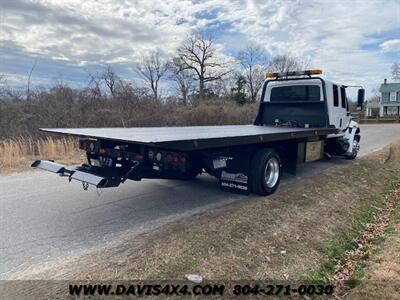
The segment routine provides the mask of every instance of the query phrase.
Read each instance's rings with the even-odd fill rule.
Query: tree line
[[[174,98],[184,104],[189,104],[196,98],[203,99],[210,95],[227,96],[232,96],[236,93],[244,94],[246,102],[255,102],[265,77],[264,76],[267,71],[276,71],[281,72],[305,69],[309,63],[288,55],[278,55],[270,58],[264,49],[255,45],[249,45],[232,57],[223,56],[217,49],[217,45],[212,38],[198,35],[187,38],[177,50],[176,54],[170,59],[165,58],[159,50],[150,51],[141,57],[141,61],[134,66],[135,73],[142,80],[142,84],[133,81],[129,82],[119,77],[110,65],[106,66],[103,72],[99,74],[88,73],[89,81],[88,85],[92,92],[97,94],[106,93],[114,97],[118,89],[124,89],[126,84],[139,86],[156,100],[161,100],[160,83],[163,82],[170,87],[166,98]],[[29,100],[32,92],[31,79],[33,71],[37,64],[36,59],[29,72],[27,81],[26,99]],[[2,99],[10,95],[10,91],[4,91],[5,84],[3,84]],[[6,81],[5,77],[0,75],[0,83]]]
[[[305,68],[308,63],[287,55],[280,55],[270,58],[261,47],[252,45],[244,48],[234,57],[222,56],[213,39],[198,35],[189,37],[177,50],[176,55],[169,59],[165,58],[160,51],[156,50],[147,53],[134,68],[138,78],[142,79],[142,84],[122,79],[109,65],[101,72],[96,74],[88,73],[88,82],[85,87],[77,89],[66,84],[61,80],[49,88],[32,87],[31,83],[36,61],[30,70],[26,90],[15,89],[6,85],[6,78],[0,76],[0,114],[0,138],[29,135],[35,136],[39,135],[38,127],[55,127],[166,126],[252,123],[257,108],[255,104],[267,71],[291,71]],[[163,95],[161,87],[167,87],[168,92]]]

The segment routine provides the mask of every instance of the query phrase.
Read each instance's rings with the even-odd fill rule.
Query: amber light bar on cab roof
[[[266,78],[270,78],[285,77],[294,76],[311,75],[315,75],[322,74],[322,70],[314,69],[316,70],[293,71],[291,72],[270,72],[266,73]]]

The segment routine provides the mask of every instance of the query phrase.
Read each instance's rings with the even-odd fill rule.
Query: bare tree
[[[138,64],[136,67],[136,71],[150,88],[154,96],[154,99],[157,100],[159,99],[159,83],[160,79],[164,76],[167,69],[167,63],[162,59],[159,51],[155,51],[142,58],[142,64]]]
[[[115,98],[115,93],[116,89],[120,84],[121,86],[121,80],[119,77],[109,65],[108,65],[105,71],[100,75],[100,79],[102,79],[109,90],[113,98],[114,96]]]
[[[7,80],[5,75],[1,74],[0,75],[0,102],[6,95],[4,94],[7,94]]]
[[[176,83],[178,91],[182,98],[182,103],[187,106],[188,102],[188,96],[193,87],[194,80],[193,75],[193,71],[189,69],[185,69],[185,65],[183,61],[179,57],[175,57],[168,63],[169,77],[172,80]]]
[[[394,62],[392,65],[391,70],[392,79],[395,81],[400,81],[400,64],[398,62]]]
[[[206,38],[202,36],[189,37],[178,50],[178,55],[183,64],[184,69],[193,70],[199,83],[199,94],[201,99],[204,95],[205,89],[205,83],[219,80],[231,71],[226,68],[227,64],[216,57],[216,50],[212,38]]]
[[[100,85],[101,85],[100,80],[97,76],[93,74],[86,70],[86,71],[88,74],[88,86],[87,90],[89,91],[91,95],[95,97],[99,97],[102,95]]]
[[[4,85],[5,87],[7,83],[7,79],[5,75],[1,74],[0,75],[0,87],[4,88]]]
[[[270,71],[279,72],[283,72],[298,71],[304,69],[308,66],[308,62],[300,60],[301,59],[284,54],[286,55],[280,55],[273,57],[268,66],[268,67]]]
[[[240,51],[237,58],[243,71],[244,75],[245,82],[245,86],[249,92],[251,101],[253,102],[255,101],[265,79],[264,72],[267,62],[267,57],[265,51],[258,46],[247,46],[244,50]]]
[[[31,80],[32,74],[37,64],[37,59],[35,59],[33,64],[28,75],[27,88],[27,101],[30,101],[31,95],[31,90],[30,88],[31,84]]]

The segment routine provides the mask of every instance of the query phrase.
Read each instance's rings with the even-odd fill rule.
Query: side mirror
[[[362,108],[365,98],[365,89],[359,89],[358,91],[357,102],[357,106],[358,108]]]

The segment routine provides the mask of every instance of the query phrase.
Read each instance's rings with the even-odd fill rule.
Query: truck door
[[[343,130],[347,128],[351,118],[350,115],[347,100],[346,94],[345,87],[336,84],[332,84],[331,104],[330,105],[331,111],[330,115],[331,119],[331,124],[337,128]]]
[[[332,85],[333,91],[333,107],[332,105],[333,118],[334,124],[336,128],[342,128],[343,122],[341,104],[340,106],[339,91],[338,85],[334,84]]]
[[[351,119],[348,103],[348,100],[346,94],[346,89],[344,86],[340,86],[340,97],[341,101],[340,106],[342,110],[342,124],[341,128],[345,130],[348,126]]]

